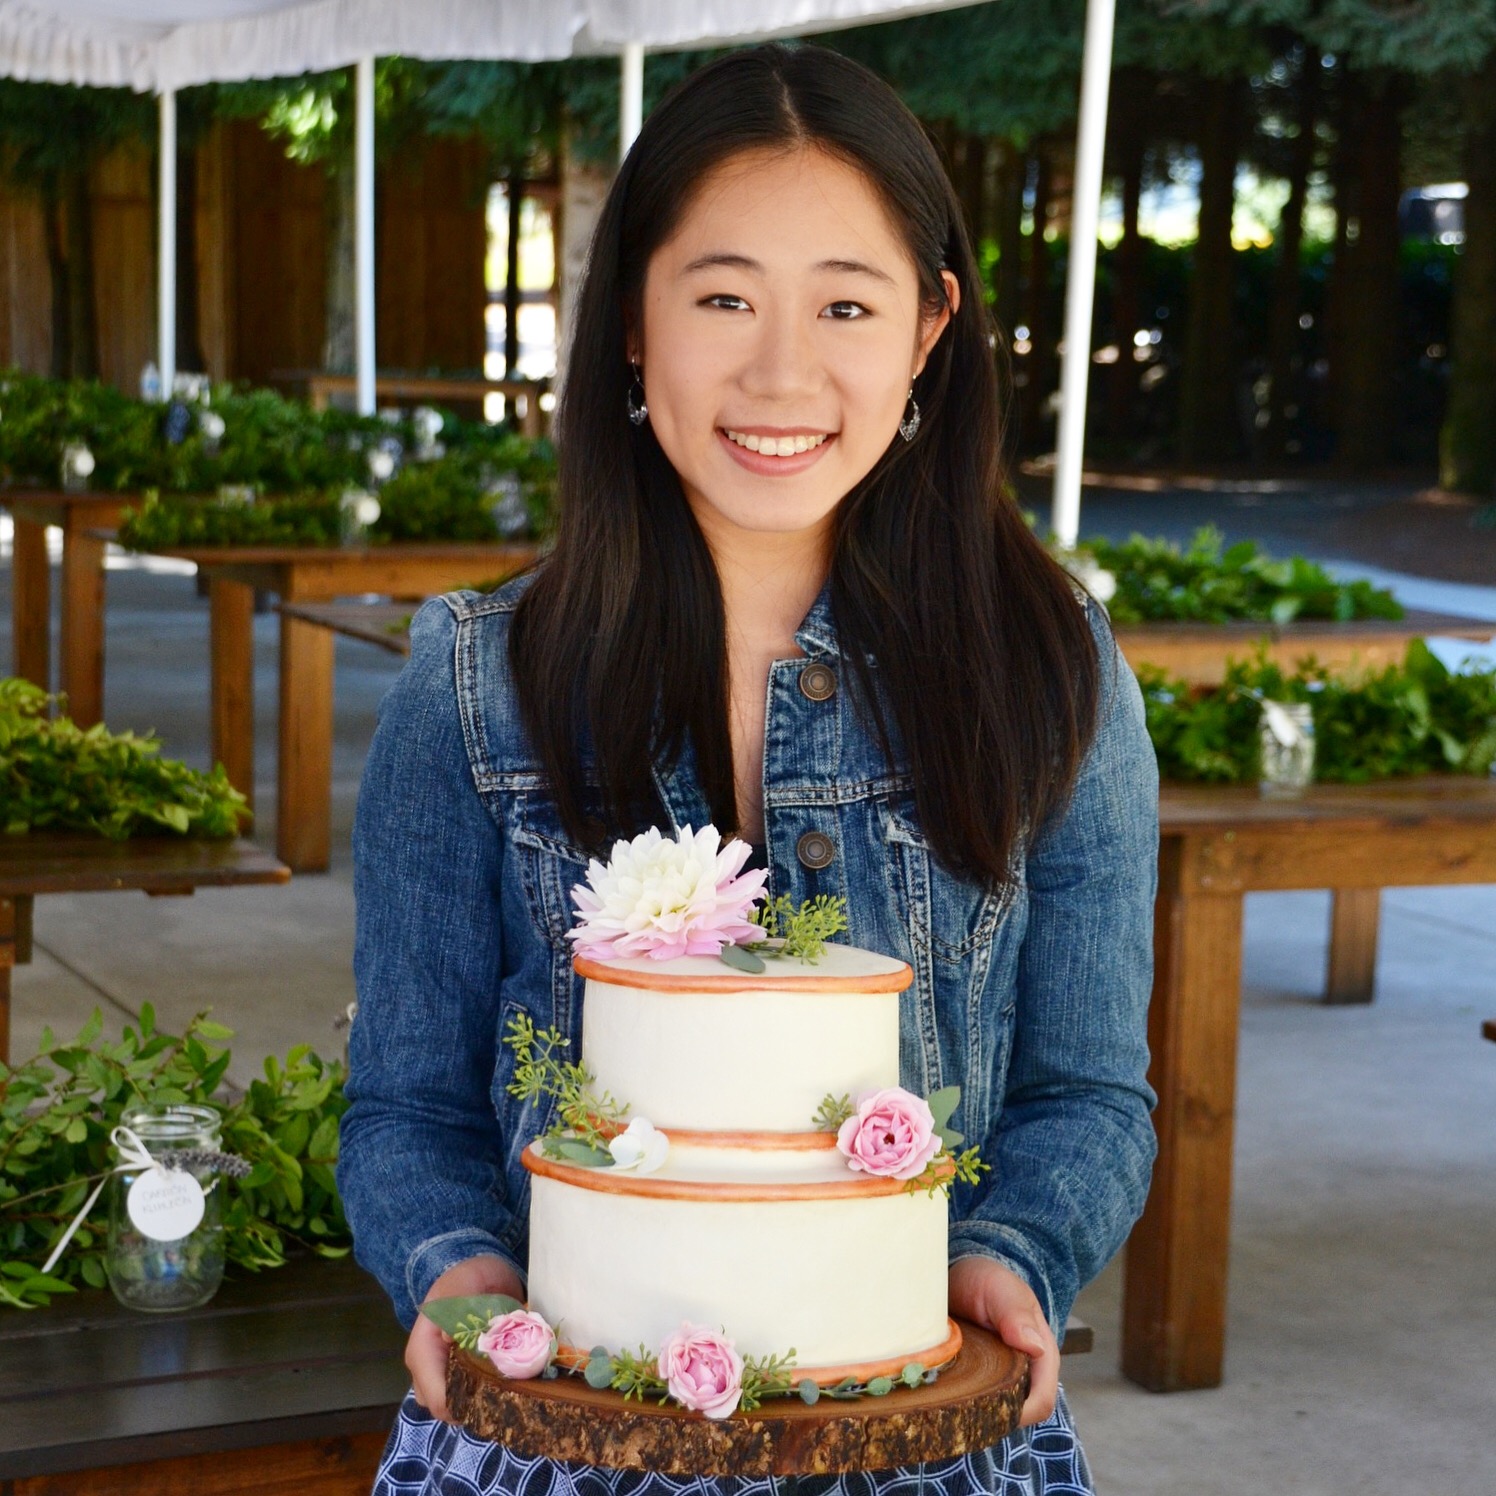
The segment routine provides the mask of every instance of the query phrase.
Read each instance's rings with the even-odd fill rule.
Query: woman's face
[[[922,317],[915,267],[873,187],[858,170],[816,149],[744,153],[705,178],[676,231],[649,261],[631,356],[641,367],[650,423],[706,534],[721,538],[735,531],[788,533],[821,530],[840,499],[868,473],[896,435],[910,387],[951,313]],[[959,296],[954,276],[944,275],[952,310]]]

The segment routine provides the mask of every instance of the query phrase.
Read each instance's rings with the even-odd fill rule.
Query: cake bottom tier
[[[950,1341],[947,1313],[947,1202],[941,1192],[872,1193],[847,1197],[711,1200],[602,1192],[538,1174],[532,1178],[529,1301],[557,1330],[561,1343],[585,1350],[600,1344],[612,1351],[656,1348],[685,1321],[725,1332],[745,1357],[794,1354],[795,1367],[806,1370],[921,1357]]]

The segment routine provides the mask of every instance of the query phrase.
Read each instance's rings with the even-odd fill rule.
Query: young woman
[[[406,1325],[412,1385],[376,1488],[383,1492],[671,1492],[702,1483],[522,1460],[444,1421],[445,1340],[416,1310],[430,1296],[524,1289],[528,1187],[520,1156],[539,1123],[506,1093],[513,1060],[498,1040],[517,1012],[578,1039],[586,1016],[564,936],[587,857],[646,827],[714,824],[759,846],[773,894],[847,896],[851,943],[903,957],[917,974],[902,1011],[903,1083],[923,1094],[952,1081],[963,1087],[958,1124],[992,1172],[952,1197],[950,1306],[1033,1358],[1021,1431],[981,1456],[856,1479],[858,1491],[929,1482],[946,1496],[1091,1489],[1058,1383],[1057,1335],[1077,1291],[1118,1250],[1143,1203],[1153,1151],[1145,1045],[1156,834],[1156,774],[1137,693],[1103,618],[1032,538],[1003,487],[993,337],[957,202],[923,131],[882,82],[832,52],[773,46],[733,54],[697,72],[652,114],[611,190],[591,252],[558,420],[560,515],[555,553],[533,574],[491,596],[459,594],[428,603],[413,622],[411,662],[387,697],[365,773],[356,830],[358,1016],[339,1174],[360,1260],[383,1280]]]

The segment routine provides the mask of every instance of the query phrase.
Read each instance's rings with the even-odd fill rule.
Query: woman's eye
[[[700,305],[732,311],[748,309],[748,303],[741,297],[725,294],[720,294],[705,298]]]
[[[823,315],[835,320],[852,320],[870,315],[867,308],[857,303],[849,301],[839,301],[832,303],[825,308]]]

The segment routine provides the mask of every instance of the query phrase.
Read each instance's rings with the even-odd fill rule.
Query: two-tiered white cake
[[[911,1360],[933,1368],[953,1359],[960,1337],[947,1316],[947,1204],[944,1191],[857,1171],[815,1120],[824,1098],[857,1097],[898,1084],[899,996],[913,978],[905,963],[846,946],[829,945],[814,964],[793,958],[770,959],[762,976],[741,972],[710,956],[575,961],[586,981],[583,1059],[597,1086],[669,1136],[664,1166],[647,1174],[569,1164],[531,1147],[530,1303],[556,1330],[563,1347],[654,1348],[688,1321],[724,1331],[747,1358],[794,1353],[796,1375],[824,1383],[896,1373]]]

